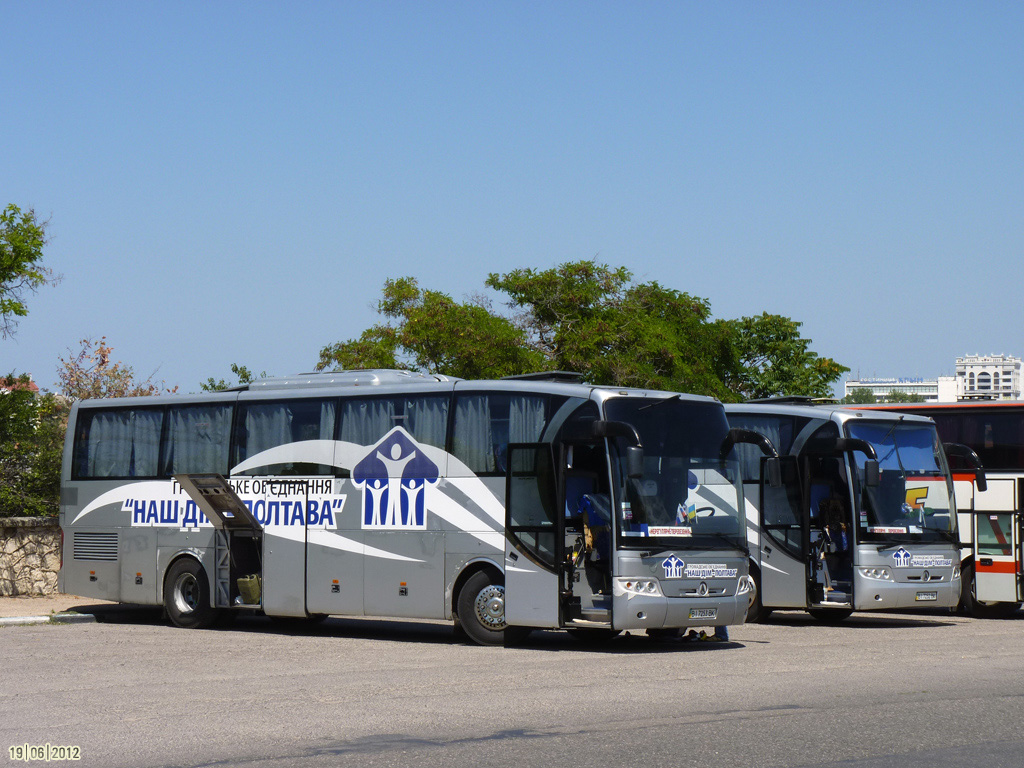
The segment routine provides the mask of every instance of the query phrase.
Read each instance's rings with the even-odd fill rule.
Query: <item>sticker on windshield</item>
[[[872,533],[887,534],[903,534],[907,533],[906,527],[894,527],[868,526],[868,532]]]
[[[649,526],[642,526],[647,536],[667,536],[692,537],[693,531],[692,527],[674,526],[657,527]]]

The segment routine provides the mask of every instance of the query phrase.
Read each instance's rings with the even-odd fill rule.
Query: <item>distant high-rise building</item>
[[[1001,354],[988,356],[972,355],[957,358],[956,375],[956,396],[958,400],[979,399],[1018,400],[1022,395],[1021,382],[1022,362],[1021,358]]]

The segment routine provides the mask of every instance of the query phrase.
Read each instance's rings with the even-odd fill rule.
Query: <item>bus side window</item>
[[[163,440],[163,475],[195,472],[228,474],[228,450],[232,411],[231,404],[216,404],[205,406],[185,406],[169,408],[167,416],[168,421]]]
[[[79,418],[74,450],[74,472],[76,478],[130,477],[141,478],[158,476],[160,440],[163,418],[163,409],[133,409],[122,408],[87,412]]]
[[[332,400],[306,400],[301,401],[276,401],[269,403],[248,403],[242,406],[236,437],[232,467],[271,448],[291,443],[313,440],[333,440],[336,408]],[[330,474],[333,469],[329,466],[298,462],[288,462],[257,467],[243,474],[301,475],[319,475]]]
[[[527,443],[541,440],[548,418],[549,397],[545,395],[495,393],[491,394],[468,394],[456,397],[452,444],[452,453],[477,475],[504,474],[507,468],[506,450],[509,443]]]

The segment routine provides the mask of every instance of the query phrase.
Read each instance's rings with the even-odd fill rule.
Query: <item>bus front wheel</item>
[[[164,603],[166,612],[172,624],[184,628],[205,628],[213,626],[220,613],[210,605],[210,591],[209,582],[204,569],[199,562],[189,557],[185,557],[172,564],[167,573],[164,584]]]
[[[479,571],[468,579],[461,590],[458,600],[458,617],[460,626],[472,642],[481,645],[504,645],[506,624],[505,619],[505,587],[485,571]]]

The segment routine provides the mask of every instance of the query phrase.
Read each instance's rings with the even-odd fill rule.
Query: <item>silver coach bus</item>
[[[477,644],[500,644],[535,628],[564,628],[590,638],[643,629],[653,636],[689,626],[742,623],[750,600],[740,477],[731,446],[760,437],[729,428],[722,404],[707,397],[591,386],[570,374],[550,374],[491,381],[472,381],[380,369],[261,380],[218,394],[79,401],[71,411],[64,454],[60,519],[66,545],[59,585],[64,592],[122,602],[163,605],[171,622],[182,627],[207,627],[232,611],[257,609],[271,617],[378,616],[453,620]]]
[[[857,611],[909,608],[955,608],[960,600],[961,582],[957,518],[951,474],[934,424],[930,419],[809,404],[806,398],[784,398],[726,407],[730,425],[762,432],[780,451],[783,483],[775,488],[762,480],[761,456],[738,446],[746,491],[751,574],[758,588],[748,621],[763,619],[774,609],[805,609],[821,620],[840,620]]]

